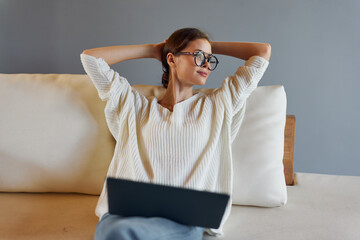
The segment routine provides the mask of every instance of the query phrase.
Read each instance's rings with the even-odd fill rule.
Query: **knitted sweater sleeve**
[[[126,113],[129,108],[132,104],[133,100],[132,87],[125,78],[120,76],[119,73],[110,68],[103,58],[98,58],[82,53],[80,55],[81,61],[85,71],[90,78],[97,90],[99,96],[102,101],[106,101],[106,106],[104,111],[106,120],[110,131],[115,139],[118,140],[119,128],[121,116],[122,113]]]
[[[233,116],[238,113],[246,101],[246,100],[252,92],[257,87],[258,83],[262,77],[268,66],[269,62],[265,59],[259,56],[252,56],[246,61],[244,66],[240,66],[237,70],[234,75],[227,77],[223,82],[218,94],[222,95],[226,105],[230,108]]]

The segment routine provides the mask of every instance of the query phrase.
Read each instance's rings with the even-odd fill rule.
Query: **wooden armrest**
[[[286,120],[285,130],[284,149],[284,158],[283,156],[284,171],[286,183],[286,185],[294,185],[294,175],[293,171],[294,157],[295,132],[295,126],[296,120],[295,115],[287,115]]]

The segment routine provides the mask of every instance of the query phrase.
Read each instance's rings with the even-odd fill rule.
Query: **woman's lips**
[[[207,75],[207,73],[206,72],[198,71],[198,72],[201,76],[206,77]]]

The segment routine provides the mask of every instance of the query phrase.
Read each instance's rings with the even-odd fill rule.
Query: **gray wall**
[[[360,66],[358,58],[360,53],[360,1],[356,0],[337,1],[333,0],[309,0],[305,1],[289,0],[218,1],[214,0],[189,1],[105,0],[101,1],[91,0],[66,1],[44,0],[0,0],[0,73],[63,73],[84,74],[79,55],[84,49],[111,45],[153,43],[162,42],[176,29],[189,26],[198,27],[209,33],[214,41],[231,41],[264,42],[271,43],[272,53],[269,66],[259,85],[284,85],[288,100],[288,114],[293,114],[297,117],[295,155],[295,171],[332,174],[353,175],[360,175],[359,119],[360,115],[358,110],[360,82],[358,70]],[[154,59],[143,59],[124,62],[112,67],[128,79],[131,84],[149,84],[160,85],[161,71],[161,63]],[[206,87],[212,88],[219,87],[226,76],[233,73],[244,61],[225,56],[219,56],[221,65],[209,78]]]

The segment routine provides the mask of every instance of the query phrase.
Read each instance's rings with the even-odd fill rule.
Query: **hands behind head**
[[[159,60],[161,63],[161,58],[162,50],[167,41],[168,40],[163,40],[165,41],[160,43],[154,44],[153,43],[154,50],[154,54],[153,54],[155,59]]]

